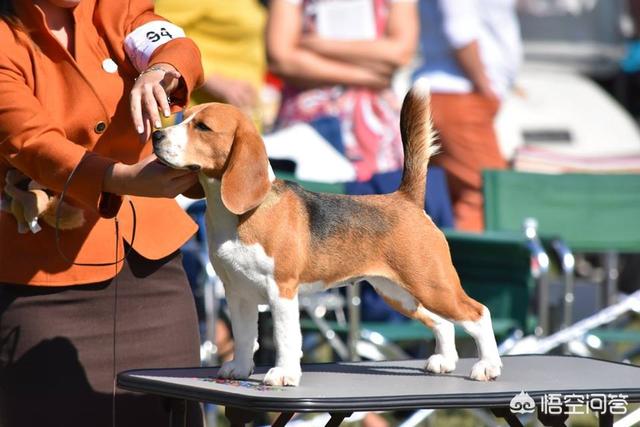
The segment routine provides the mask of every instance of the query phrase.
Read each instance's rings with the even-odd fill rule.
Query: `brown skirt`
[[[113,397],[114,373],[137,368],[188,367],[199,366],[199,340],[194,301],[177,252],[161,260],[150,261],[131,251],[119,276],[108,281],[89,285],[48,288],[19,285],[0,285],[0,427],[63,426],[113,426],[112,412],[115,406],[115,426],[166,426],[169,422],[166,402],[163,398],[117,391],[114,405]],[[202,426],[200,406],[194,403],[189,410],[190,426]]]

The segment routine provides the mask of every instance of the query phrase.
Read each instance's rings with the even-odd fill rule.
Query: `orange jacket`
[[[77,230],[60,231],[60,248],[66,257],[80,263],[107,263],[115,261],[116,247],[120,258],[124,251],[122,237],[129,242],[133,226],[131,209],[127,200],[133,201],[137,218],[134,248],[146,258],[158,259],[176,250],[195,232],[196,226],[173,199],[121,197],[102,192],[102,183],[106,168],[116,161],[131,164],[152,153],[150,144],[140,145],[129,111],[129,93],[139,72],[133,64],[140,66],[140,58],[130,58],[125,51],[124,39],[137,28],[164,19],[154,14],[151,0],[83,0],[73,11],[75,22],[75,59],[64,49],[47,29],[42,12],[29,0],[14,0],[15,11],[22,24],[19,30],[0,20],[0,193],[8,168],[15,168],[51,190],[61,191],[71,172],[77,167],[64,199],[84,209],[85,225]],[[43,230],[35,234],[19,234],[14,216],[3,211],[0,215],[0,283],[9,283],[53,286],[100,282],[113,277],[122,265],[94,266],[72,266],[57,250],[54,229],[41,223]],[[203,78],[199,51],[191,39],[170,37],[170,41],[156,47],[148,60],[148,66],[158,63],[171,63],[183,76],[181,87],[172,96],[175,110],[186,104],[190,92]],[[119,221],[120,237],[116,239],[114,215]],[[167,35],[155,35],[155,40]]]

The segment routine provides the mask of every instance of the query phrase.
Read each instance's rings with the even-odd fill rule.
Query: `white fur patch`
[[[268,165],[268,173],[269,181],[273,183],[275,181],[276,177],[274,172],[272,168],[270,162]]]
[[[185,37],[184,31],[179,27],[167,21],[155,20],[142,25],[134,30],[126,36],[124,42],[126,54],[132,63],[139,72],[143,71],[148,67],[150,59],[154,51],[159,47],[175,39]]]
[[[297,296],[292,299],[281,298],[279,295],[270,295],[270,305],[274,322],[274,338],[276,346],[276,360],[275,367],[269,370],[265,376],[264,383],[272,385],[285,385],[298,386],[301,376],[300,360],[302,356],[302,338],[299,321],[299,305]]]
[[[502,365],[493,331],[490,313],[485,306],[482,315],[477,321],[463,321],[458,323],[475,339],[479,354],[480,361],[475,364],[470,375],[472,379],[483,381],[488,381],[497,378],[500,374]]]
[[[188,133],[188,127],[187,125],[196,115],[191,115],[180,123],[166,128],[164,130],[165,139],[153,149],[157,155],[172,166],[178,168],[186,167],[187,163],[185,159],[185,153],[189,138]]]
[[[423,77],[416,80],[412,86],[412,90],[419,96],[423,98],[429,97],[431,92],[431,87],[428,78]]]
[[[455,329],[453,323],[432,312],[421,306],[417,309],[421,314],[430,318],[433,322],[433,329],[436,340],[436,345],[435,354],[428,359],[425,368],[428,371],[434,373],[446,373],[454,370],[458,359],[458,355],[455,344]]]
[[[374,288],[378,293],[390,299],[399,303],[406,311],[413,312],[419,307],[414,297],[401,287],[392,281],[382,277],[367,277],[366,279]]]
[[[161,158],[172,166],[179,168],[186,166],[185,157],[185,153],[188,140],[187,126],[175,125],[164,130],[166,141],[158,145],[154,150],[156,151],[156,155]]]

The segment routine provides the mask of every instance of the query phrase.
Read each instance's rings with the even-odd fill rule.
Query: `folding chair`
[[[616,300],[617,254],[621,252],[640,252],[640,227],[635,226],[640,216],[640,175],[618,174],[583,174],[573,173],[553,175],[500,170],[488,170],[484,172],[485,221],[487,230],[512,232],[521,230],[523,222],[528,218],[536,218],[542,240],[559,242],[560,237],[572,251],[584,253],[600,253],[604,255],[608,273],[605,284],[602,288],[602,306],[608,306]],[[573,300],[573,270],[567,275],[565,285],[565,305],[563,327],[570,326]],[[629,334],[616,334],[611,331],[599,330],[595,333],[602,339],[629,339]]]

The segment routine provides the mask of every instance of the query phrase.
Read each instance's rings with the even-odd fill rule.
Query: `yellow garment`
[[[196,43],[201,51],[205,78],[215,74],[250,82],[260,94],[266,69],[266,57],[264,43],[264,31],[266,20],[266,9],[256,0],[155,0],[155,10],[157,14],[166,18],[182,28],[188,37]],[[195,91],[192,101],[198,103],[215,101]]]

